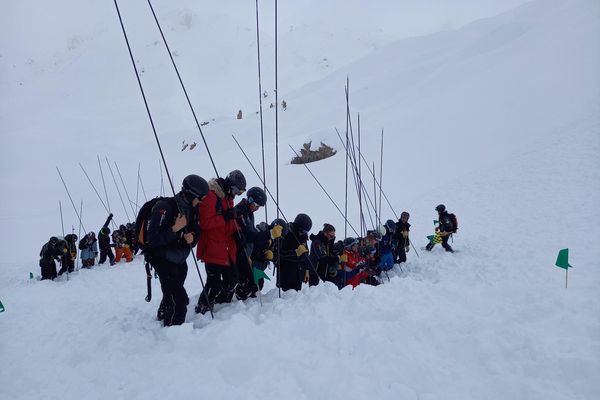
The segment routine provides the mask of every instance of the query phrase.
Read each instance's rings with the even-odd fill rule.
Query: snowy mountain
[[[138,162],[149,198],[161,192],[157,152],[112,2],[28,2],[0,5],[0,117],[3,202],[0,298],[7,311],[0,314],[0,353],[5,366],[0,373],[0,385],[4,398],[215,398],[566,399],[594,399],[600,397],[600,324],[598,224],[600,197],[600,3],[592,0],[526,2],[385,2],[365,10],[365,2],[302,2],[279,5],[280,94],[289,107],[279,113],[281,207],[290,219],[299,211],[311,214],[315,233],[325,221],[334,224],[343,235],[343,219],[302,166],[290,165],[291,149],[311,140],[341,147],[334,128],[345,131],[344,83],[350,77],[350,105],[355,126],[360,112],[363,151],[369,163],[379,163],[380,132],[385,130],[383,187],[396,213],[411,212],[412,238],[418,250],[379,287],[360,286],[355,290],[323,285],[279,297],[271,282],[263,292],[263,307],[254,299],[217,308],[215,320],[189,312],[185,325],[164,329],[154,320],[161,287],[153,281],[154,299],[146,304],[143,266],[139,257],[131,264],[82,270],[56,282],[28,280],[29,271],[38,274],[37,253],[49,236],[60,233],[59,198],[65,212],[66,230],[79,228],[54,166],[59,166],[78,206],[83,200],[83,223],[88,230],[98,230],[107,214],[77,165],[81,161],[98,187],[102,187],[96,156],[118,162],[126,182],[136,182]],[[252,186],[260,183],[230,137],[234,133],[259,169],[260,151],[254,2],[211,4],[180,1],[154,4],[197,112],[208,124],[203,128],[220,174],[240,167]],[[149,102],[176,186],[188,172],[211,178],[214,173],[148,8],[145,3],[121,2],[122,11]],[[266,97],[265,118],[268,186],[274,191],[274,114],[267,104],[273,101],[273,6],[261,5],[263,68]],[[453,244],[459,253],[421,252],[440,201],[459,216],[460,228]],[[344,151],[309,166],[339,205],[344,206]],[[558,250],[567,247],[572,251],[568,290],[564,288],[565,271],[553,266]],[[194,305],[202,288],[191,259],[186,288]],[[118,223],[127,221],[111,180],[106,183]],[[358,227],[358,205],[352,192],[350,222]],[[183,141],[199,143],[195,150],[180,151]],[[383,219],[395,217],[384,201]],[[242,121],[234,118],[239,108],[245,112]]]

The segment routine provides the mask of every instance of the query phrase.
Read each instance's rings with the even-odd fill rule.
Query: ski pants
[[[42,280],[47,279],[53,279],[57,277],[57,273],[56,264],[54,260],[53,259],[47,260],[42,259],[41,261],[40,259],[41,274],[41,278]]]
[[[163,295],[160,306],[163,311],[164,318],[163,322],[165,326],[176,325],[180,325],[185,322],[189,300],[187,293],[184,287],[184,283],[187,276],[188,268],[187,263],[179,264],[175,264],[164,260],[160,260],[152,264],[159,278]]]
[[[278,277],[278,285],[283,291],[292,290],[300,291],[302,288],[302,284],[303,282],[305,269],[300,263],[292,261],[290,262],[284,259],[282,259],[279,266]]]
[[[240,300],[244,300],[253,295],[258,289],[258,288],[254,281],[254,276],[252,271],[252,267],[250,261],[246,255],[246,251],[244,251],[242,246],[239,245],[236,260],[237,258],[236,266],[238,270],[239,283],[236,289],[236,295]]]
[[[384,270],[388,270],[392,269],[394,265],[392,252],[391,251],[386,253],[382,253],[380,257],[379,267],[383,269]]]
[[[99,264],[103,264],[108,256],[109,260],[109,261],[111,265],[113,265],[115,261],[115,257],[110,247],[106,248],[108,249],[101,249],[100,254]]]
[[[117,247],[116,250],[116,262],[120,262],[123,257],[125,257],[126,261],[127,262],[131,262],[133,259],[133,254],[131,250],[128,246],[124,246],[126,247]]]
[[[209,263],[206,263],[205,266],[207,277],[206,283],[198,301],[198,305],[210,306],[207,303],[207,296],[210,304],[219,303],[226,303],[231,302],[238,282],[237,269],[234,264],[227,266]]]

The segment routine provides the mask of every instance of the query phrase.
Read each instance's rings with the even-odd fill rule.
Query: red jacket
[[[197,258],[203,262],[225,266],[228,266],[236,262],[236,245],[234,236],[238,228],[234,219],[225,222],[223,215],[217,213],[217,201],[221,202],[221,207],[222,213],[233,207],[233,199],[227,198],[217,181],[213,179],[209,182],[210,192],[198,206],[198,210],[201,233],[197,248]]]

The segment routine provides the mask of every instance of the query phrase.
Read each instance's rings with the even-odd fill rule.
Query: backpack
[[[150,221],[151,216],[153,207],[158,201],[172,199],[167,197],[157,197],[146,202],[140,209],[136,218],[135,225],[135,232],[134,236],[137,241],[140,248],[143,252],[144,256],[146,262],[148,262],[148,255],[147,248],[145,239],[147,235],[148,222]]]
[[[456,232],[458,228],[458,223],[456,215],[452,213],[453,214],[449,214],[450,219],[453,225],[452,233],[456,233]]]

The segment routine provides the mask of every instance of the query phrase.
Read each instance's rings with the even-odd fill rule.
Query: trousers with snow
[[[41,274],[41,278],[42,280],[47,279],[53,279],[57,277],[57,273],[56,264],[54,260],[53,259],[47,260],[42,259],[41,261],[40,259]]]
[[[125,247],[117,247],[116,250],[116,256],[115,258],[116,262],[120,262],[123,257],[126,259],[126,262],[131,262],[133,259],[133,254],[131,250],[128,246],[123,246]]]
[[[164,326],[176,325],[180,325],[185,322],[186,313],[189,300],[184,284],[187,274],[188,268],[187,263],[179,264],[172,263],[162,260],[152,264],[159,278],[163,295],[158,313],[158,318],[163,320]]]
[[[205,265],[207,276],[206,283],[204,289],[200,295],[196,309],[197,313],[204,313],[210,309],[214,303],[226,303],[231,302],[238,282],[237,269],[233,264],[228,266],[206,263]]]
[[[106,260],[107,256],[109,259],[110,265],[114,265],[115,263],[115,257],[110,247],[106,248],[108,249],[101,249],[100,254],[99,264],[103,264]]]

